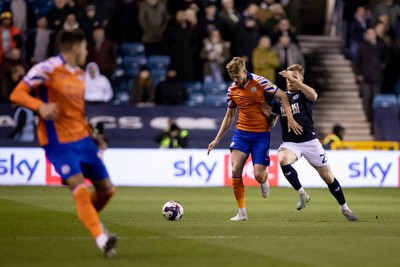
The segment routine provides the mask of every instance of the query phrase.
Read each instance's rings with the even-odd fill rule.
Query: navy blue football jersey
[[[296,122],[303,127],[303,132],[301,135],[297,135],[292,131],[288,132],[288,122],[286,114],[283,108],[279,99],[275,98],[271,102],[272,112],[280,115],[280,120],[282,132],[282,140],[285,142],[295,142],[297,143],[309,141],[318,138],[314,130],[314,124],[312,116],[312,112],[313,102],[307,99],[305,95],[300,91],[295,92],[291,92],[287,91],[285,92],[288,97],[290,103],[293,116]]]

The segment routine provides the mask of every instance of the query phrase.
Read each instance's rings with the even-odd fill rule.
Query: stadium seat
[[[142,68],[146,66],[147,60],[145,56],[125,56],[123,59],[123,63],[125,74],[125,76],[129,78],[136,77],[141,69]]]
[[[206,95],[211,94],[217,94],[224,93],[226,94],[228,88],[225,82],[206,82],[203,84],[203,88]]]
[[[128,106],[129,104],[130,97],[128,92],[124,91],[117,91],[115,95],[115,100],[114,98],[113,103],[114,105],[123,106]]]
[[[195,93],[195,92],[200,93],[198,92],[203,93],[203,86],[202,82],[198,81],[194,81],[192,82],[188,82],[184,85],[188,94]]]
[[[188,100],[186,100],[183,104],[190,107],[203,107],[205,102],[205,97],[203,93],[199,92],[195,92],[188,95]]]
[[[165,80],[166,78],[166,70],[158,69],[151,69],[150,72],[152,77],[155,84],[156,85],[160,82]]]
[[[225,93],[219,93],[217,94],[206,94],[205,101],[205,105],[209,107],[225,107],[227,102],[227,98]]]
[[[396,95],[392,94],[376,94],[373,100],[373,109],[375,110],[381,108],[397,108],[397,100]]]
[[[120,52],[122,56],[145,56],[145,49],[143,43],[135,43],[125,42],[123,43],[122,43],[120,48]]]
[[[165,55],[152,55],[154,56],[149,56],[148,61],[148,65],[149,69],[158,69],[167,70],[170,63],[170,57]]]

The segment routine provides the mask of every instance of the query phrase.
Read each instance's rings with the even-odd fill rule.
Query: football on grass
[[[171,221],[176,221],[181,219],[184,213],[184,210],[182,205],[177,201],[169,201],[165,203],[162,209],[162,214],[165,219]]]

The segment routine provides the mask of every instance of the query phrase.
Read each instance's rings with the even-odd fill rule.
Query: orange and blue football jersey
[[[228,108],[238,108],[239,110],[238,118],[236,126],[236,129],[251,132],[265,132],[269,131],[267,120],[260,110],[260,103],[265,101],[265,94],[269,94],[274,95],[278,89],[278,87],[265,78],[256,74],[248,73],[248,80],[243,88],[238,86],[233,82],[230,87],[229,86],[227,95],[228,99]]]
[[[74,142],[89,136],[89,128],[85,119],[84,110],[84,100],[85,78],[84,71],[78,67],[73,68],[66,63],[60,54],[35,65],[31,69],[23,78],[13,91],[10,97],[11,101],[37,111],[42,103],[57,103],[59,111],[59,116],[53,120],[46,120],[40,119],[37,129],[39,142],[41,146]],[[29,94],[32,90],[36,91],[36,98],[31,97]]]

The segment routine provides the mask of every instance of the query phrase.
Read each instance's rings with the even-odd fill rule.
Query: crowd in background
[[[302,32],[301,10],[304,1],[294,0],[120,0],[113,1],[100,0],[6,0],[1,3],[0,47],[1,79],[0,102],[8,102],[8,96],[13,87],[21,78],[29,67],[57,53],[56,41],[58,32],[63,29],[81,28],[87,36],[89,53],[87,61],[91,67],[86,67],[88,86],[86,100],[93,103],[110,101],[117,89],[110,86],[115,83],[121,44],[131,42],[144,44],[146,56],[159,55],[167,55],[171,59],[165,81],[154,81],[145,66],[138,74],[130,77],[125,75],[124,79],[131,79],[130,100],[132,104],[152,106],[156,103],[167,104],[179,104],[187,97],[183,85],[191,81],[214,82],[229,81],[224,64],[234,56],[240,56],[245,58],[248,70],[264,76],[285,90],[285,82],[275,73],[294,63],[305,64],[297,34]],[[394,90],[399,76],[398,62],[392,60],[399,57],[400,20],[398,2],[391,0],[374,1],[368,0],[343,0],[342,16],[343,28],[343,53],[352,60],[357,77],[362,89],[360,93],[365,96],[372,90]],[[171,91],[176,92],[171,96],[167,95]]]

